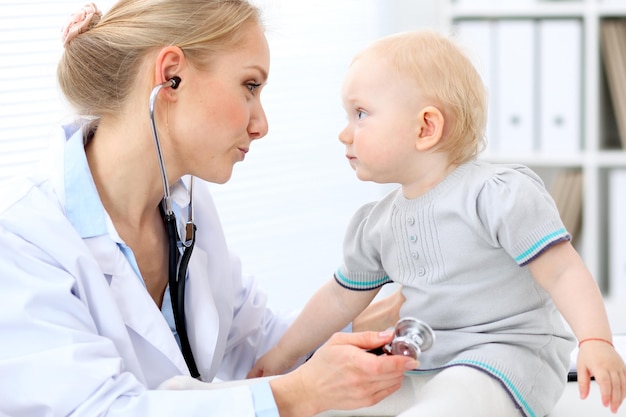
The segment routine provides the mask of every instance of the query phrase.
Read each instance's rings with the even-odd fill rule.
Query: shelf
[[[548,167],[552,166],[559,167],[582,167],[584,163],[584,155],[580,154],[574,155],[566,155],[562,156],[554,155],[547,155],[539,153],[529,154],[496,154],[482,153],[479,158],[496,163],[519,163],[525,165],[537,167]]]
[[[584,4],[568,2],[556,2],[550,3],[546,2],[530,4],[512,4],[508,2],[497,2],[493,3],[483,2],[476,2],[476,5],[465,3],[451,5],[449,11],[453,19],[461,18],[464,19],[507,18],[547,18],[551,17],[560,18],[581,18],[585,16],[586,9]],[[607,6],[607,11],[612,9]]]
[[[613,151],[603,151],[594,156],[597,160],[598,167],[603,168],[626,168],[626,152],[619,150]]]
[[[550,117],[541,112],[541,101],[536,96],[531,100],[535,126],[524,132],[535,132],[531,140],[535,142],[532,148],[527,147],[519,152],[504,149],[500,146],[506,138],[518,146],[520,138],[512,138],[496,129],[487,134],[494,146],[481,154],[480,159],[498,163],[521,163],[536,171],[548,185],[564,170],[571,168],[580,169],[583,177],[582,228],[576,247],[612,306],[626,304],[623,294],[620,300],[610,294],[611,280],[609,264],[611,259],[626,258],[626,253],[617,253],[609,243],[614,223],[610,221],[610,208],[616,196],[611,194],[609,183],[614,170],[626,169],[626,151],[622,149],[616,114],[608,85],[601,41],[602,20],[613,18],[626,18],[626,0],[561,0],[557,1],[523,0],[512,2],[493,0],[452,0],[444,3],[442,11],[449,29],[456,25],[455,32],[462,40],[465,33],[475,44],[474,54],[478,56],[477,67],[485,79],[491,94],[497,93],[512,82],[511,72],[505,73],[508,84],[493,82],[503,75],[493,75],[497,68],[507,68],[505,59],[513,59],[502,45],[501,27],[512,23],[518,27],[526,26],[525,18],[535,29],[526,31],[516,39],[506,38],[514,45],[521,36],[533,37],[534,55],[524,53],[537,61],[515,74],[521,83],[532,79],[535,84],[518,95],[527,103],[530,99],[523,94],[531,90],[534,94],[545,93],[540,77],[544,74],[536,69],[554,68],[554,66],[541,67],[541,59],[548,59],[540,53],[546,42],[538,34],[544,20],[575,19],[580,20],[580,68],[572,68],[581,75],[576,82],[572,77],[572,88],[580,92],[580,152],[574,147],[562,152],[556,142],[544,142],[555,137],[542,134],[537,120],[546,120]],[[576,51],[576,44],[567,41],[574,38],[563,36],[555,43],[553,38],[550,44],[568,46]],[[507,106],[499,105],[495,115],[501,117],[511,111]],[[495,94],[495,102],[510,96]],[[532,77],[526,77],[529,71],[536,71]],[[500,126],[506,118],[499,118]],[[524,47],[530,42],[521,42]],[[555,93],[552,97],[562,97]],[[528,149],[540,149],[532,152]],[[626,236],[626,230],[620,232]]]
[[[608,2],[599,2],[597,6],[597,13],[599,18],[604,18],[617,16],[617,17],[626,15],[626,4],[622,1],[610,1]]]

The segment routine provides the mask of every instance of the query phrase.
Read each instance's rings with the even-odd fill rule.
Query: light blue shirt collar
[[[84,147],[84,138],[83,127],[78,125],[64,126],[67,139],[64,157],[64,175],[66,206],[66,216],[83,239],[108,234],[105,210],[100,199],[87,162]]]
[[[66,216],[83,239],[109,234],[117,241],[120,240],[102,204],[88,164],[85,152],[85,145],[87,141],[85,137],[85,129],[89,124],[76,124],[64,126],[65,133],[67,140],[64,157],[64,174],[66,205]],[[178,221],[178,227],[179,233],[184,230],[184,224],[188,218],[189,202],[190,204],[188,189],[184,180],[180,180],[170,187],[172,202],[172,208]]]

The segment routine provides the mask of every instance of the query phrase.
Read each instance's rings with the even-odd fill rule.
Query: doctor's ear
[[[166,96],[173,98],[175,95],[172,90],[177,90],[181,83],[181,74],[186,64],[186,59],[182,49],[176,46],[169,46],[161,49],[158,54],[155,60],[154,74],[155,84],[164,84],[164,87],[171,87],[162,89]]]
[[[432,148],[438,144],[443,134],[444,124],[444,117],[440,110],[433,106],[427,106],[420,111],[418,115],[416,144],[415,144],[417,151],[425,151]]]

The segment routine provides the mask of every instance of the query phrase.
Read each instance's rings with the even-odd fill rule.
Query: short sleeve
[[[526,265],[553,244],[572,239],[564,226],[554,201],[545,187],[541,179],[529,168],[519,165],[504,165],[496,167],[492,176],[485,181],[484,185],[477,198],[477,208],[479,217],[490,236],[511,255],[519,265]]]
[[[380,248],[382,244],[381,226],[380,222],[385,217],[377,211],[377,203],[373,202],[362,206],[353,216],[346,230],[343,247],[344,255],[343,262],[335,274],[336,281],[342,286],[349,289],[366,291],[376,289],[392,281],[382,267]]]

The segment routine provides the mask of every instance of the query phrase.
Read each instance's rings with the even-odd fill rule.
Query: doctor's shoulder
[[[7,179],[0,181],[0,191],[4,197],[0,201],[0,216],[4,217],[4,214],[8,211],[10,212],[12,207],[18,205],[25,200],[28,200],[29,193],[33,192],[36,187],[35,183],[31,178],[24,176],[14,176]]]
[[[0,201],[0,229],[4,232],[15,234],[34,243],[45,239],[53,244],[61,240],[66,240],[69,235],[78,235],[65,215],[64,210],[50,182],[39,177],[33,176],[16,176],[0,182],[0,193],[4,196]]]

